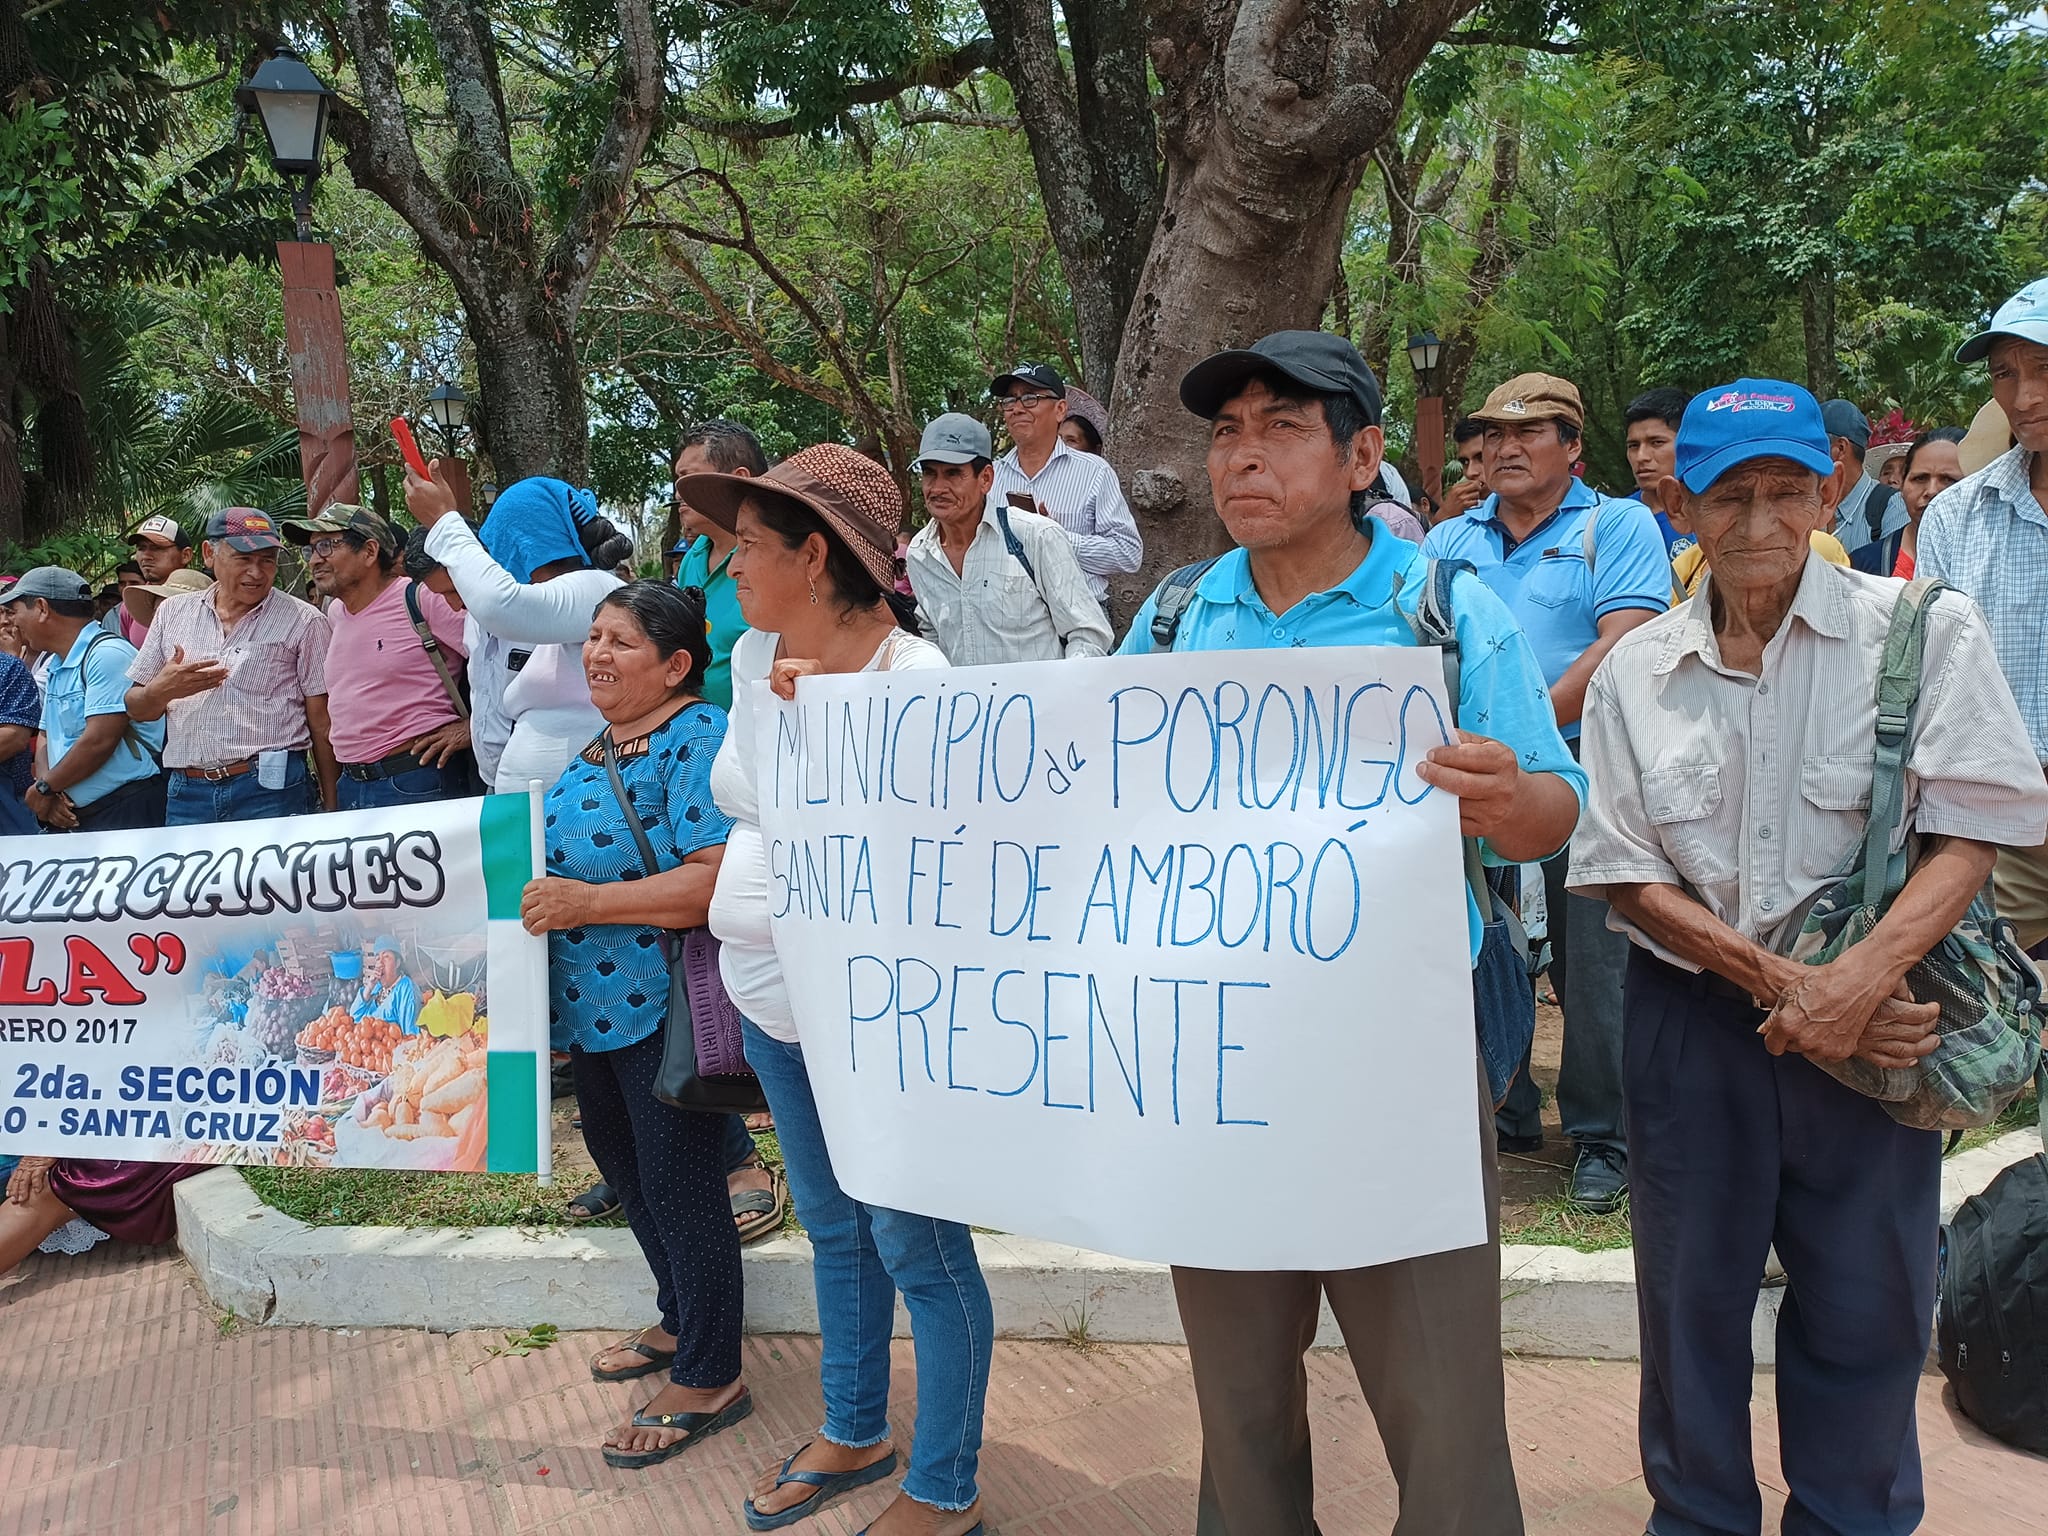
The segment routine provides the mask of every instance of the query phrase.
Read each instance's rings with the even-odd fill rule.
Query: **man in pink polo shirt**
[[[335,502],[317,517],[287,523],[286,538],[307,551],[309,573],[333,630],[327,658],[332,740],[340,771],[338,809],[347,810],[455,798],[469,793],[468,757],[470,730],[460,680],[466,659],[461,616],[441,595],[405,577],[398,567],[405,543],[379,514],[366,507]]]

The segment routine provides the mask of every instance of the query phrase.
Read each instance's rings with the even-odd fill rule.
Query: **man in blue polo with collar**
[[[1398,1531],[1443,1536],[1518,1536],[1524,1528],[1506,1436],[1499,1329],[1498,1169],[1491,1137],[1480,1138],[1490,1241],[1470,1248],[1332,1273],[1173,1269],[1205,1440],[1197,1536],[1309,1536],[1316,1529],[1303,1366],[1324,1297],[1342,1326],[1401,1494]],[[1380,387],[1354,346],[1337,335],[1291,330],[1203,360],[1180,383],[1182,403],[1211,423],[1207,464],[1215,509],[1236,546],[1199,577],[1166,642],[1153,632],[1162,594],[1143,604],[1119,653],[1417,643],[1408,621],[1428,583],[1423,554],[1365,511],[1383,453]],[[1539,663],[1501,601],[1469,573],[1456,576],[1449,594],[1463,665],[1456,707],[1459,742],[1434,749],[1418,770],[1429,783],[1459,797],[1462,828],[1495,863],[1545,858],[1562,847],[1578,815],[1586,779],[1558,734]],[[1483,1126],[1491,1109],[1483,1081],[1475,1084],[1475,1115]],[[1467,902],[1473,956],[1479,952],[1479,915]]]
[[[1488,498],[1462,516],[1438,523],[1423,543],[1426,556],[1468,561],[1508,607],[1538,656],[1559,728],[1575,752],[1582,704],[1592,675],[1619,637],[1667,609],[1673,576],[1662,536],[1646,505],[1603,496],[1572,474],[1581,443],[1583,408],[1575,385],[1555,376],[1530,372],[1496,387],[1474,418],[1484,423]],[[1577,1145],[1570,1199],[1588,1212],[1617,1209],[1628,1187],[1622,1087],[1622,988],[1629,944],[1607,926],[1605,903],[1566,893],[1566,857],[1561,853],[1544,864],[1553,983],[1564,1009],[1564,1037],[1557,1098],[1563,1133]],[[1532,1152],[1542,1145],[1540,1098],[1525,1061],[1496,1120],[1504,1149]]]

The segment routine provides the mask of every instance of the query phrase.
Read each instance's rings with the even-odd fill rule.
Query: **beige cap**
[[[1967,476],[1981,470],[2010,449],[2014,442],[2007,417],[1995,400],[1990,400],[1979,409],[1958,448],[1962,471]]]
[[[1471,413],[1474,420],[1500,424],[1549,419],[1565,420],[1575,428],[1582,428],[1584,417],[1582,401],[1576,386],[1566,379],[1542,373],[1527,373],[1510,379],[1492,390],[1481,408]]]

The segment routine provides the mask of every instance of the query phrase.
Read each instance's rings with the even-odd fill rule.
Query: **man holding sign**
[[[1173,1268],[1205,1434],[1198,1532],[1203,1536],[1309,1536],[1315,1529],[1303,1355],[1315,1336],[1320,1298],[1329,1297],[1401,1491],[1400,1536],[1500,1536],[1523,1529],[1506,1434],[1499,1329],[1497,1175],[1490,1131],[1480,1136],[1488,1243],[1342,1272]],[[1354,346],[1333,334],[1293,331],[1203,360],[1180,383],[1183,404],[1212,423],[1208,463],[1215,508],[1238,547],[1198,573],[1176,573],[1139,611],[1121,653],[1416,643],[1408,619],[1427,586],[1427,562],[1373,518],[1354,515],[1382,462],[1381,389]],[[1455,708],[1459,740],[1431,751],[1417,771],[1429,785],[1459,797],[1461,830],[1501,864],[1543,859],[1565,846],[1578,816],[1586,779],[1558,735],[1541,668],[1506,607],[1469,572],[1450,588],[1463,667]],[[1490,1129],[1492,1108],[1482,1082],[1473,1113]],[[1480,913],[1468,908],[1472,954],[1479,949]]]

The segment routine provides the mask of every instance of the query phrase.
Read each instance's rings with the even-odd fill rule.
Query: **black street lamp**
[[[447,455],[454,458],[459,435],[469,421],[470,397],[457,385],[444,383],[437,386],[428,397],[427,410],[440,432]]]
[[[1410,335],[1406,352],[1424,394],[1433,394],[1435,389],[1435,375],[1441,359],[1442,343],[1435,333],[1427,330]]]
[[[312,187],[320,172],[333,93],[290,49],[278,48],[234,94],[238,107],[256,113],[263,124],[276,170],[293,183],[296,238],[302,243],[310,240],[310,203]]]

